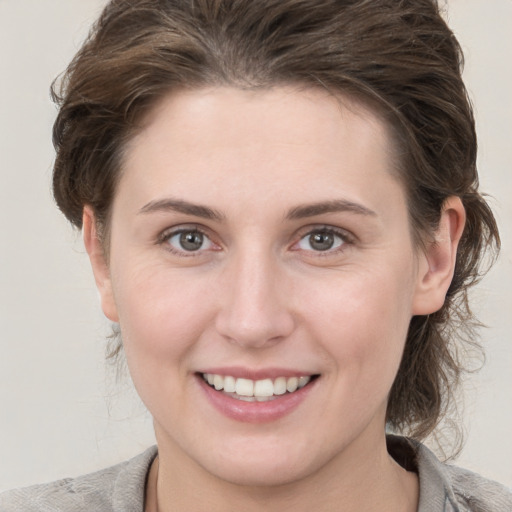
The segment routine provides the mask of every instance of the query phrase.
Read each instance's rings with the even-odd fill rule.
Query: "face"
[[[361,460],[383,442],[387,396],[397,372],[411,316],[421,308],[426,259],[412,244],[404,190],[393,171],[391,141],[383,122],[363,107],[318,91],[283,87],[255,92],[224,88],[177,93],[166,98],[129,146],[112,211],[109,267],[96,271],[106,315],[121,326],[127,360],[135,386],[153,417],[162,460],[166,454],[188,467],[228,481],[247,484],[289,483],[354,458]]]

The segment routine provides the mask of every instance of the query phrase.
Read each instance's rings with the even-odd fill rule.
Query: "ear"
[[[427,315],[438,311],[444,304],[446,295],[452,280],[454,272],[458,245],[463,232],[466,218],[465,211],[460,198],[454,196],[449,198],[444,202],[438,229],[434,235],[434,240],[430,241],[419,257],[419,268],[417,285],[413,302],[413,315]]]
[[[107,318],[114,322],[118,322],[118,316],[113,294],[110,270],[105,258],[103,247],[98,236],[95,216],[91,207],[85,206],[83,212],[83,223],[82,228],[84,244],[90,260],[96,284],[100,297],[102,309]]]

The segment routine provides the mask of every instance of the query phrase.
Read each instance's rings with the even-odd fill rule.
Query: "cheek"
[[[132,366],[145,364],[150,366],[176,363],[176,359],[184,358],[191,347],[192,341],[198,338],[211,317],[210,309],[211,301],[208,297],[208,290],[198,284],[168,270],[143,264],[138,271],[136,264],[132,266],[129,274],[120,272],[114,287],[115,298],[119,315],[124,345],[127,357]]]
[[[211,317],[209,306],[211,302],[198,287],[171,272],[145,264],[139,272],[133,265],[128,273],[120,273],[116,281],[115,294],[127,364],[135,388],[148,409],[154,413],[165,411],[169,415],[188,406],[182,399],[187,395],[187,386],[191,384],[188,375],[192,354]],[[177,409],[169,408],[169,404],[181,404]],[[174,415],[173,421],[180,421]]]
[[[379,272],[379,273],[361,273],[341,276],[336,280],[332,280],[322,293],[316,292],[304,295],[303,300],[307,300],[310,306],[309,311],[310,320],[306,322],[314,331],[311,335],[321,343],[326,353],[330,354],[332,362],[337,365],[337,372],[340,376],[345,374],[355,381],[364,380],[370,385],[376,380],[385,380],[391,384],[400,362],[411,316],[412,284],[406,273]]]

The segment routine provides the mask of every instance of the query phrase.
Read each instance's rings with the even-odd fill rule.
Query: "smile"
[[[232,376],[225,376],[217,374],[203,373],[202,378],[214,389],[228,395],[233,398],[244,401],[255,402],[264,402],[274,400],[280,396],[291,394],[304,387],[312,380],[312,376],[288,377],[279,377],[272,379],[253,380],[244,378],[236,378]]]

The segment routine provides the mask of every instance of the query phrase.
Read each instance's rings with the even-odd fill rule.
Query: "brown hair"
[[[421,439],[432,431],[443,416],[463,367],[458,354],[461,339],[467,344],[474,344],[476,321],[468,306],[468,288],[478,280],[484,250],[499,247],[499,238],[494,216],[478,190],[474,118],[461,77],[462,51],[440,14],[436,0],[112,0],[106,7],[87,40],[66,71],[58,93],[54,84],[53,95],[60,108],[54,127],[54,142],[57,154],[54,170],[54,195],[61,210],[74,225],[81,228],[83,206],[92,206],[107,243],[109,213],[121,169],[123,148],[136,131],[143,117],[163,96],[176,89],[220,85],[248,88],[261,88],[293,83],[325,88],[353,96],[377,109],[390,125],[398,146],[399,172],[407,190],[411,224],[419,243],[436,228],[444,200],[453,194],[461,198],[466,210],[467,222],[457,256],[455,275],[442,309],[431,315],[412,318],[402,362],[389,398],[387,421],[392,428]]]

